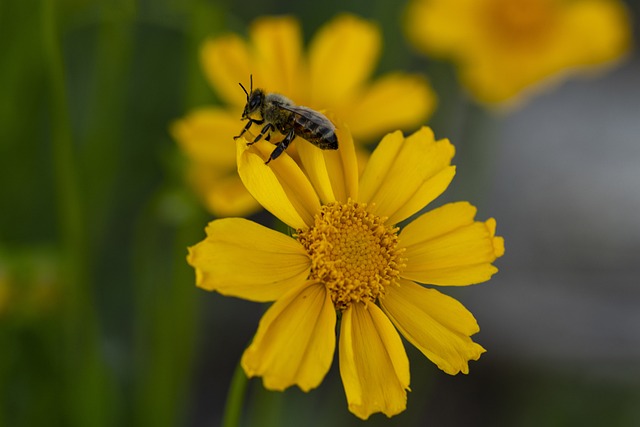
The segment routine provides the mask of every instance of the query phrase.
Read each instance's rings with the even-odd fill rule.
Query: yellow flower
[[[351,15],[341,15],[322,27],[312,40],[305,55],[302,45],[302,35],[298,21],[291,17],[267,17],[256,20],[250,27],[248,41],[233,33],[208,40],[202,46],[201,55],[202,67],[211,84],[226,106],[197,109],[172,125],[171,132],[192,163],[190,180],[211,212],[220,216],[247,214],[258,209],[258,205],[242,187],[236,173],[234,136],[238,135],[244,123],[239,120],[247,98],[237,83],[242,83],[249,89],[249,76],[253,75],[254,84],[264,90],[283,94],[299,105],[304,105],[317,110],[329,110],[349,125],[356,139],[366,141],[394,129],[412,127],[424,122],[435,106],[435,97],[424,77],[396,72],[385,75],[374,81],[369,82],[381,49],[381,33],[376,25]]]
[[[566,74],[609,62],[619,58],[628,51],[631,39],[629,17],[622,3],[616,0],[412,0],[406,14],[406,27],[409,37],[418,48],[431,55],[450,58],[456,62],[461,81],[480,102],[497,103],[510,100],[528,90],[537,89],[536,84]]]
[[[320,384],[331,364],[336,346],[335,325],[340,317],[339,366],[350,411],[364,420],[377,411],[392,417],[405,409],[409,383],[409,363],[398,331],[447,374],[468,373],[468,361],[477,360],[485,350],[469,337],[480,330],[472,314],[453,298],[415,283],[448,286],[461,286],[484,282],[498,270],[491,263],[504,252],[503,238],[495,236],[496,221],[474,222],[476,209],[467,202],[450,203],[421,215],[400,231],[395,225],[417,213],[446,189],[456,172],[450,164],[455,150],[448,140],[435,141],[432,131],[426,127],[405,138],[399,130],[384,137],[373,153],[359,180],[352,137],[341,125],[336,132],[342,147],[336,151],[323,151],[305,142],[297,146],[304,171],[287,153],[264,166],[273,146],[261,141],[247,148],[245,140],[237,140],[238,173],[252,195],[268,210],[296,231],[293,238],[242,218],[219,219],[209,223],[205,240],[190,248],[188,261],[196,270],[196,284],[204,289],[259,302],[275,301],[262,318],[253,341],[242,356],[242,365],[248,376],[261,376],[267,389],[282,390],[295,384],[306,392]]]

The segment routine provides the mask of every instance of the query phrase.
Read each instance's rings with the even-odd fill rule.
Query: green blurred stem
[[[42,20],[44,53],[49,77],[52,134],[55,181],[59,204],[59,218],[64,245],[67,250],[82,257],[85,243],[83,238],[84,220],[80,198],[80,192],[77,179],[78,173],[74,156],[72,138],[65,85],[64,69],[62,57],[58,40],[55,11],[55,1],[47,0],[42,0]],[[76,289],[78,295],[81,289]],[[76,263],[78,268],[81,263]]]
[[[64,334],[62,344],[63,377],[67,384],[61,389],[69,393],[64,397],[69,421],[68,425],[87,426],[105,426],[110,424],[112,411],[108,406],[109,400],[106,395],[108,376],[98,348],[96,320],[92,310],[87,250],[86,219],[84,214],[76,156],[74,152],[65,81],[63,60],[56,21],[56,0],[41,0],[43,51],[50,92],[50,103],[52,149],[58,205],[58,214],[63,258],[65,310],[63,316]]]
[[[85,165],[86,207],[91,221],[88,225],[88,233],[92,237],[93,253],[104,244],[105,232],[110,228],[106,225],[114,211],[117,177],[121,171],[122,153],[123,130],[129,92],[126,89],[131,71],[131,58],[134,45],[133,34],[133,22],[136,15],[135,2],[130,0],[104,0],[98,3],[100,13],[95,52],[95,70],[87,108],[92,113],[86,116],[87,133],[81,137],[81,146],[91,148],[84,151],[82,159]]]
[[[181,413],[187,405],[189,395],[188,382],[192,365],[197,321],[196,288],[193,284],[193,269],[184,261],[187,245],[197,240],[195,236],[202,234],[199,218],[195,220],[197,227],[173,223],[160,212],[163,198],[161,194],[157,201],[152,199],[146,209],[142,211],[137,225],[134,256],[134,279],[136,294],[136,338],[135,342],[136,376],[133,405],[134,415],[133,425],[163,427],[182,425],[178,420],[185,415]]]
[[[248,383],[248,379],[240,363],[239,362],[234,372],[227,396],[227,400],[225,406],[225,411],[223,416],[222,427],[238,427],[239,425]]]

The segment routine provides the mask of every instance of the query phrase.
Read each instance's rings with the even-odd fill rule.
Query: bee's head
[[[250,117],[255,112],[259,111],[264,101],[265,97],[264,91],[261,89],[253,89],[252,74],[249,79],[251,84],[249,92],[240,82],[240,86],[246,94],[247,100],[242,116],[242,119],[246,119]]]

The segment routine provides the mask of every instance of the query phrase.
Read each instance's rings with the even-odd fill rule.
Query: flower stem
[[[248,379],[240,363],[238,363],[233,375],[227,396],[227,399],[223,416],[222,427],[237,427],[239,426],[242,409],[248,381]]]
[[[50,109],[52,154],[55,187],[57,195],[60,244],[62,255],[62,263],[65,303],[63,317],[64,334],[61,341],[64,361],[63,374],[66,382],[62,388],[66,400],[64,410],[68,425],[87,426],[105,426],[115,424],[115,401],[109,373],[100,352],[97,319],[93,308],[92,285],[89,268],[90,262],[86,229],[86,214],[81,188],[81,180],[72,132],[62,51],[57,23],[57,2],[50,0],[41,0],[43,59],[50,92],[49,105]]]

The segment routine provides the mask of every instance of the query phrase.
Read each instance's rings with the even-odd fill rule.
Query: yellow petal
[[[352,137],[348,129],[344,123],[338,121],[336,117],[329,113],[328,118],[336,124],[336,134],[339,146],[338,150],[321,150],[309,143],[305,142],[297,145],[297,150],[306,173],[317,192],[323,205],[335,200],[346,203],[349,198],[356,201],[358,192],[358,178],[359,174],[358,161]]]
[[[274,148],[273,144],[263,141],[247,146],[247,141],[240,137],[237,141],[237,154],[238,172],[242,181],[247,189],[262,206],[286,224],[296,229],[302,229],[313,224],[314,216],[320,209],[320,203],[317,195],[312,185],[296,163],[285,153],[267,165],[265,163]]]
[[[261,207],[246,189],[237,174],[235,168],[230,172],[221,171],[209,164],[205,163],[192,163],[189,167],[187,174],[187,179],[205,206],[207,210],[218,217],[239,216],[245,216],[253,213],[261,209]]]
[[[246,96],[237,83],[243,82],[247,86],[251,72],[250,52],[245,42],[235,34],[227,34],[214,39],[209,39],[203,43],[201,50],[201,62],[205,75],[216,92],[228,103],[242,108],[246,102]]]
[[[260,302],[275,300],[294,287],[304,282],[310,272],[310,261],[302,246],[295,240],[281,233],[274,231],[248,220],[240,218],[229,218],[212,221],[206,228],[207,238],[189,249],[188,263],[196,269],[196,284],[201,288],[223,294]]]
[[[570,39],[572,49],[566,52],[575,58],[576,64],[585,66],[596,65],[619,58],[629,51],[632,38],[629,13],[623,2],[600,0],[588,0],[568,3],[563,23],[564,31]]]
[[[360,180],[359,197],[359,201],[370,203],[378,190],[383,185],[384,180],[401,148],[404,138],[401,131],[395,131],[384,136],[371,155],[362,173]]]
[[[262,376],[265,388],[273,390],[283,390],[292,385],[298,385],[304,392],[318,386],[330,368],[335,350],[335,334],[336,316],[333,304],[325,286],[321,284],[311,284],[305,283],[285,295],[271,306],[262,318],[257,332],[250,346],[246,349],[241,362],[244,369],[249,377]]]
[[[406,392],[409,388],[409,363],[400,337],[389,320],[375,304],[366,304],[356,303],[343,312],[340,331],[339,352],[340,371],[350,411],[362,419],[367,419],[372,413],[381,412],[390,417],[403,411],[406,407]]]
[[[409,40],[422,51],[434,56],[451,56],[460,50],[464,51],[469,44],[469,34],[474,34],[476,23],[474,14],[479,6],[488,2],[479,2],[475,0],[435,1],[411,0],[408,5],[404,15],[404,29]]]
[[[485,282],[498,270],[490,264],[505,252],[502,238],[495,236],[495,220],[491,219],[486,222],[474,222],[475,208],[466,202],[458,202],[445,205],[422,215],[403,229],[399,237],[399,247],[405,247],[406,264],[401,277],[423,283],[458,286]]]
[[[508,15],[518,20],[518,16],[509,14],[509,7],[514,1],[482,1],[458,0],[454,2],[432,1],[412,1],[407,14],[408,32],[415,44],[431,55],[448,57],[457,61],[461,80],[478,100],[487,103],[504,103],[499,107],[512,107],[530,95],[539,92],[569,74],[617,59],[627,52],[631,41],[629,19],[623,2],[604,0],[559,1],[528,1],[529,13],[521,16],[521,26],[514,20],[509,24]],[[526,4],[519,9],[515,8],[514,12],[525,10]],[[497,25],[486,25],[492,20]]]
[[[436,103],[436,96],[423,76],[395,73],[381,77],[361,94],[348,108],[340,112],[343,119],[350,127],[357,139],[369,140],[381,134],[397,129],[404,129],[417,126],[425,122],[434,110]]]
[[[345,14],[336,18],[320,29],[311,42],[309,49],[309,65],[311,98],[316,108],[332,108],[354,95],[357,90],[371,74],[379,55],[381,40],[380,31],[375,25],[357,17]]]
[[[172,123],[170,130],[171,134],[176,140],[185,154],[191,159],[203,163],[207,163],[216,168],[222,167],[231,170],[235,169],[236,157],[236,148],[233,142],[233,136],[238,134],[242,128],[243,124],[240,120],[240,112],[234,112],[219,108],[200,108],[192,111],[183,118]]]
[[[396,132],[384,138],[374,152],[364,171],[360,182],[361,186],[360,201],[374,204],[370,211],[380,216],[388,218],[388,223],[396,224],[420,210],[445,190],[454,176],[455,170],[450,164],[455,150],[447,139],[435,141],[433,133],[429,128],[424,127],[403,140]]]
[[[302,37],[298,21],[294,17],[267,17],[259,18],[250,25],[250,36],[254,52],[254,59],[256,66],[253,77],[255,85],[263,88],[267,91],[281,93],[292,99],[298,99],[301,82],[300,74],[303,74],[301,56],[302,49],[301,45]]]
[[[468,360],[478,360],[481,354],[485,351],[482,347],[471,340],[470,336],[478,332],[479,328],[473,315],[459,302],[433,289],[428,289],[409,281],[400,281],[399,286],[388,287],[386,295],[381,301],[382,308],[404,337],[442,370],[449,374],[454,375],[460,372],[467,374],[469,370]]]
[[[485,223],[488,229],[491,236],[493,236],[492,242],[495,256],[498,258],[504,255],[505,250],[503,237],[496,237],[495,235],[497,224],[495,218],[489,218]]]
[[[405,203],[399,206],[395,212],[389,215],[388,222],[391,224],[396,224],[409,217],[419,211],[445,191],[451,182],[455,175],[456,170],[454,166],[449,166],[434,174],[422,183]]]

